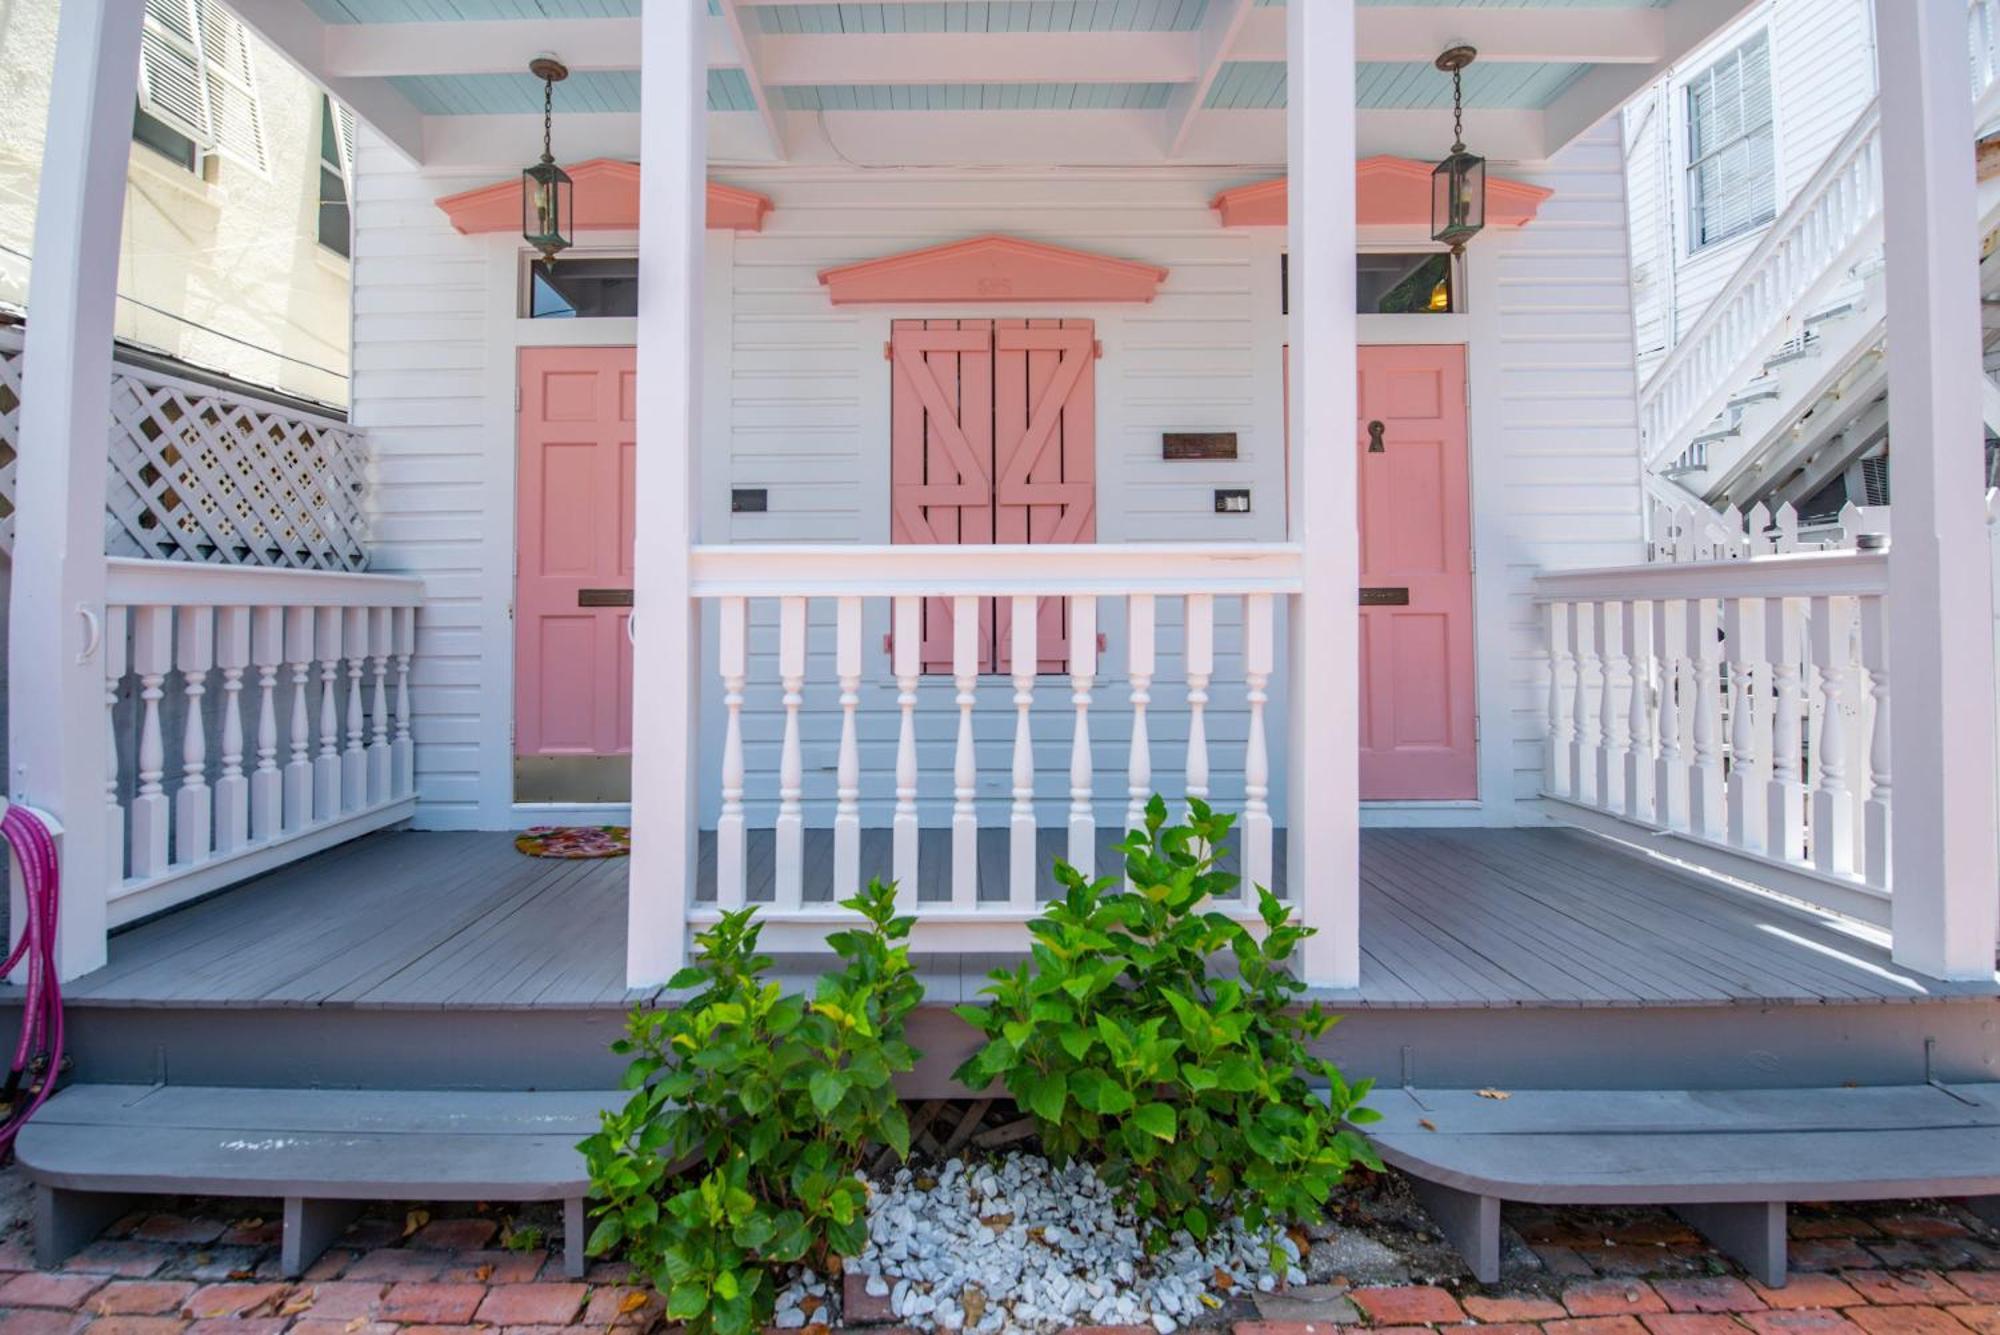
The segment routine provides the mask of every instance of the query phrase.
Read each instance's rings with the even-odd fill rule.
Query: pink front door
[[[1462,346],[1367,346],[1360,349],[1358,456],[1361,536],[1361,795],[1365,800],[1477,798],[1465,353]]]
[[[631,347],[522,349],[519,359],[517,594],[516,598],[516,757],[572,764],[594,757],[630,756],[632,729],[632,655],[627,633],[632,588],[635,353]]]
[[[901,544],[1086,543],[1095,541],[1094,330],[1090,320],[898,320],[892,324],[892,541]],[[978,655],[981,671],[1010,671],[1011,603],[982,604]],[[1062,672],[1068,665],[1066,602],[1044,598],[1039,609],[1037,645],[1040,672]],[[948,674],[952,668],[951,608],[947,600],[931,599],[924,610],[924,671]]]

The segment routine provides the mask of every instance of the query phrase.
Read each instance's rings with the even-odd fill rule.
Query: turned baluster
[[[979,598],[960,595],[952,599],[952,661],[958,719],[954,759],[951,834],[951,902],[955,908],[968,909],[976,905],[978,897],[978,831],[976,805],[977,771],[972,715],[976,701],[979,637]]]
[[[1725,794],[1728,843],[1735,847],[1759,853],[1765,848],[1766,798],[1764,771],[1760,748],[1760,716],[1769,706],[1763,693],[1764,600],[1738,597],[1727,600],[1724,613],[1729,660],[1730,724],[1730,762]]]
[[[1689,827],[1696,835],[1713,840],[1722,840],[1727,832],[1720,712],[1722,686],[1718,642],[1718,609],[1713,599],[1695,599],[1687,601],[1687,652],[1693,666],[1692,711],[1693,755],[1690,777]]]
[[[1829,874],[1852,875],[1854,868],[1854,801],[1847,783],[1847,722],[1844,695],[1849,672],[1851,600],[1844,597],[1818,596],[1810,602],[1810,644],[1820,700],[1816,782],[1811,797],[1810,841],[1814,867]]]
[[[206,860],[212,853],[213,794],[207,783],[207,723],[203,712],[207,679],[215,660],[215,611],[213,607],[182,607],[177,615],[176,664],[182,675],[184,706],[182,757],[183,778],[174,800],[174,851],[177,864],[186,865]]]
[[[1127,668],[1131,721],[1127,782],[1128,800],[1125,823],[1128,832],[1145,829],[1145,810],[1151,794],[1151,761],[1147,714],[1156,662],[1155,651],[1156,610],[1154,594],[1133,594],[1127,598],[1128,629]]]
[[[1245,801],[1242,828],[1243,877],[1247,887],[1271,888],[1274,866],[1274,826],[1269,806],[1270,772],[1265,712],[1268,699],[1268,684],[1274,664],[1274,600],[1271,594],[1249,594],[1243,599],[1245,672],[1249,718],[1244,767]]]
[[[243,770],[245,738],[242,710],[243,675],[251,659],[251,609],[246,606],[219,608],[216,618],[216,658],[222,673],[221,740],[220,774],[214,788],[215,817],[214,846],[218,853],[234,852],[247,844],[250,837],[249,804],[249,781]]]
[[[1805,787],[1801,779],[1803,693],[1800,672],[1803,654],[1801,608],[1797,599],[1779,597],[1765,600],[1765,654],[1771,666],[1772,684],[1771,756],[1765,788],[1766,850],[1773,856],[1795,863],[1804,861],[1806,844]]]
[[[370,738],[367,750],[367,801],[371,804],[383,803],[392,796],[392,751],[389,738],[388,678],[392,646],[392,608],[369,609],[369,634],[371,673]]]
[[[741,909],[747,900],[747,862],[744,800],[745,764],[741,717],[747,673],[747,602],[741,597],[721,598],[718,608],[718,669],[722,682],[726,722],[721,764],[721,803],[716,832],[717,900],[723,910]]]
[[[1878,595],[1859,599],[1861,659],[1874,709],[1868,746],[1870,790],[1862,808],[1862,874],[1868,884],[1886,890],[1892,889],[1890,692],[1887,600]]]
[[[283,774],[283,827],[288,832],[296,832],[314,823],[315,763],[309,752],[311,714],[308,697],[308,682],[315,653],[316,615],[312,607],[290,607],[285,610],[284,650],[291,677],[291,700],[288,712],[289,758]]]
[[[1569,676],[1573,660],[1569,647],[1570,604],[1553,600],[1546,605],[1548,679],[1544,757],[1544,791],[1552,797],[1572,797],[1572,763],[1576,737],[1573,713],[1573,684]]]
[[[1688,829],[1688,773],[1682,745],[1683,719],[1681,711],[1686,617],[1686,604],[1680,599],[1657,600],[1652,606],[1653,638],[1659,657],[1658,752],[1654,767],[1654,809],[1656,822],[1667,829]]]
[[[313,762],[313,811],[316,821],[334,820],[340,813],[342,786],[342,762],[339,744],[338,689],[338,666],[342,655],[343,609],[336,607],[317,608],[314,647],[320,669],[320,689],[318,705],[318,750]]]
[[[775,827],[774,881],[776,906],[781,910],[798,909],[803,901],[803,769],[800,732],[800,713],[807,652],[807,600],[801,597],[780,598],[779,668],[785,718],[779,770],[779,801]]]
[[[133,628],[133,667],[140,684],[141,717],[137,753],[137,787],[132,804],[130,861],[133,878],[141,880],[164,873],[169,867],[171,807],[162,784],[165,762],[160,703],[164,697],[164,680],[173,663],[173,610],[165,606],[144,606],[131,609]]]
[[[1595,805],[1598,800],[1598,755],[1600,744],[1600,716],[1593,706],[1591,688],[1595,658],[1594,635],[1596,603],[1580,601],[1570,606],[1570,635],[1574,672],[1572,717],[1576,724],[1571,750],[1571,773],[1574,785],[1573,796],[1580,804]]]
[[[1070,805],[1068,823],[1067,861],[1086,877],[1094,876],[1096,863],[1093,762],[1088,715],[1097,665],[1096,597],[1082,594],[1069,600],[1070,667],[1074,716],[1070,766]]]
[[[1630,744],[1628,692],[1633,688],[1633,676],[1624,646],[1625,607],[1617,602],[1597,603],[1597,620],[1601,643],[1602,684],[1599,694],[1599,731],[1602,741],[1598,751],[1596,786],[1598,803],[1604,810],[1622,813],[1626,805],[1625,787],[1626,767]]]
[[[414,750],[411,690],[411,662],[415,647],[416,607],[397,607],[394,616],[394,642],[397,676],[396,699],[396,728],[391,743],[391,762],[393,790],[398,797],[414,792]]]
[[[833,832],[833,881],[836,901],[852,897],[860,888],[861,827],[860,818],[860,769],[856,717],[862,661],[862,605],[859,597],[847,596],[836,600],[836,668],[842,724],[836,763],[836,804]]]
[[[276,606],[260,606],[252,613],[252,658],[258,674],[257,693],[256,765],[249,782],[249,832],[253,841],[270,841],[283,827],[283,776],[277,764],[279,733],[276,704],[278,671],[284,660],[284,609]]]
[[[364,708],[363,681],[369,648],[369,616],[366,607],[344,608],[344,645],[347,668],[345,748],[341,757],[341,800],[343,812],[358,811],[367,803],[367,753],[364,741],[366,727]]]
[[[1622,604],[1627,654],[1631,667],[1627,729],[1629,737],[1623,781],[1626,816],[1631,820],[1649,823],[1654,817],[1655,742],[1652,703],[1654,675],[1653,603],[1636,600]]]
[[[1010,655],[1016,717],[1012,752],[1009,833],[1009,902],[1017,909],[1032,909],[1035,899],[1037,829],[1034,808],[1034,772],[1031,715],[1035,679],[1038,668],[1038,597],[1017,595],[1011,599]]]
[[[898,694],[899,726],[896,765],[896,793],[892,829],[892,873],[896,881],[898,909],[905,913],[916,910],[921,837],[917,803],[919,778],[915,715],[922,665],[922,599],[899,595],[893,600],[892,663]]]

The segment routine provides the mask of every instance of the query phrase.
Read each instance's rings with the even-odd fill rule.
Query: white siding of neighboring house
[[[1157,300],[1147,305],[907,312],[914,315],[1054,315],[1095,319],[1105,355],[1097,365],[1098,541],[1281,540],[1284,509],[1279,230],[1222,230],[1207,203],[1217,188],[1246,178],[1170,172],[1004,174],[770,172],[727,175],[777,201],[762,234],[710,233],[702,523],[716,541],[888,542],[889,311],[833,309],[815,275],[822,268],[991,230],[1158,263],[1172,271]],[[423,823],[447,827],[508,824],[512,648],[506,603],[513,557],[513,337],[502,320],[515,264],[508,238],[459,238],[431,201],[493,177],[421,177],[378,148],[364,147],[357,213],[355,419],[369,429],[379,461],[377,569],[421,572],[429,581],[415,694]],[[1488,234],[1473,245],[1474,495],[1486,676],[1488,809],[1458,819],[1508,821],[1539,770],[1533,682],[1541,660],[1528,584],[1537,567],[1633,559],[1640,537],[1622,177],[1614,124],[1547,166],[1513,173],[1557,188],[1538,222],[1519,235]],[[745,724],[752,820],[771,815],[780,724],[773,613],[765,606],[755,623]],[[829,606],[815,609],[803,728],[810,823],[827,821],[838,728]],[[1245,716],[1236,602],[1218,603],[1218,658],[1209,719],[1217,801],[1239,806]],[[887,609],[871,607],[861,721],[864,820],[887,824],[896,720],[881,640]],[[1123,810],[1126,735],[1123,614],[1106,604],[1099,619],[1109,641],[1093,711],[1100,820]],[[1178,600],[1163,600],[1152,738],[1161,787],[1177,786],[1186,727]],[[1066,803],[1070,712],[1066,679],[1043,679],[1036,696],[1037,798],[1045,821]],[[988,678],[977,715],[983,819],[1005,821],[1011,687]],[[925,683],[920,718],[925,820],[941,821],[948,808],[952,712],[945,683]],[[1162,430],[1237,431],[1236,462],[1162,463]],[[1216,516],[1210,493],[1221,485],[1252,489],[1250,515]],[[731,486],[767,487],[769,513],[730,514]],[[1270,726],[1280,775],[1285,731],[1282,672]],[[702,796],[712,808],[716,725],[709,727]],[[630,325],[603,321],[609,343]],[[551,337],[589,337],[572,323]]]
[[[1635,330],[1641,375],[1646,375],[1694,322],[1763,236],[1762,227],[1688,255],[1685,82],[1763,27],[1770,35],[1777,191],[1774,205],[1780,214],[1876,94],[1871,0],[1762,0],[1737,23],[1682,61],[1676,70],[1628,106],[1624,118],[1631,215]]]
[[[266,170],[216,158],[200,176],[141,144],[133,144],[119,262],[118,336],[177,359],[255,384],[337,406],[347,403],[348,261],[317,243],[321,93],[282,58],[253,40],[251,56],[264,134]],[[57,27],[57,0],[0,0],[0,172],[0,305],[27,306],[34,221]]]

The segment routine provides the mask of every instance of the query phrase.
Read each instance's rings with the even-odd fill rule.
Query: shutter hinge
[[[893,343],[890,341],[885,341],[883,345],[883,356],[885,361],[893,361]]]
[[[522,388],[517,379],[514,394],[514,411],[518,414],[523,410],[523,397]]]
[[[1476,712],[1473,721],[1473,727],[1474,739],[1476,742],[1482,739],[1482,723],[1481,716]]]
[[[1093,340],[1093,358],[1100,361],[1104,355],[1102,340]]]

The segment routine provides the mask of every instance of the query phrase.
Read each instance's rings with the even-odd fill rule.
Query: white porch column
[[[104,534],[110,382],[118,263],[143,8],[141,0],[66,0],[61,9],[34,235],[29,327],[21,410],[10,636],[9,793],[12,799],[48,810],[63,824],[59,972],[68,979],[102,966],[106,959],[105,685],[99,640],[105,597]],[[23,918],[17,905],[11,929],[18,938]]]
[[[635,585],[634,742],[632,785],[634,840],[628,894],[628,983],[638,987],[665,981],[684,963],[687,911],[692,899],[697,830],[696,779],[699,618],[690,596],[690,548],[695,539],[702,347],[699,335],[705,192],[705,5],[647,4],[642,14],[641,203],[637,353],[637,417]]]
[[[1356,350],[1355,41],[1353,0],[1316,0],[1287,7],[1291,445],[1290,533],[1303,549],[1304,593],[1291,601],[1291,740],[1288,746],[1288,878],[1304,922],[1320,931],[1304,947],[1304,977],[1313,985],[1350,988],[1359,982],[1358,709],[1358,580]]]
[[[1981,346],[1973,141],[1963,4],[1955,0],[1876,0],[1883,150],[1888,309],[1887,324],[1895,524],[1889,561],[1890,677],[1893,687],[1892,931],[1895,962],[1944,979],[1990,976],[1994,963],[1996,890],[1993,644],[1982,628],[1991,611],[1992,592],[1982,483]]]

